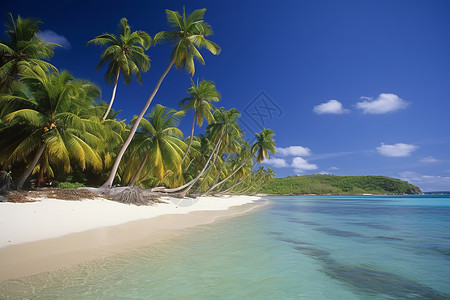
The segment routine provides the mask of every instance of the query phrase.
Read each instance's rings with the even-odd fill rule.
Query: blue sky
[[[87,41],[104,32],[115,33],[120,18],[126,17],[134,30],[144,30],[153,35],[168,28],[163,9],[181,10],[184,3],[188,12],[198,8],[208,8],[204,19],[213,26],[214,34],[210,39],[222,46],[222,54],[214,56],[203,51],[206,65],[197,64],[194,78],[214,80],[223,97],[220,105],[227,108],[236,107],[242,112],[242,126],[248,133],[248,139],[263,126],[276,130],[277,154],[263,164],[274,169],[279,177],[300,174],[329,173],[339,175],[384,175],[407,180],[425,190],[450,190],[450,17],[450,1],[379,0],[331,1],[316,0],[302,1],[188,1],[104,1],[16,1],[5,2],[0,9],[2,24],[6,21],[6,12],[40,19],[47,39],[57,39],[65,47],[56,50],[52,63],[61,70],[68,69],[77,77],[91,80],[102,88],[104,101],[108,101],[113,87],[105,84],[103,78],[105,70],[95,71],[102,49],[94,46],[85,47]],[[169,63],[170,45],[159,45],[148,50],[153,65],[143,76],[143,85],[119,83],[114,109],[122,111],[120,117],[128,120],[140,111],[158,78]],[[153,102],[176,108],[190,84],[190,76],[183,71],[172,69]],[[185,135],[189,134],[192,115],[188,113],[181,125]]]

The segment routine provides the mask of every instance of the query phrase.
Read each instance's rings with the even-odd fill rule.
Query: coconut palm
[[[41,59],[49,59],[54,55],[53,48],[58,44],[51,43],[47,43],[37,36],[40,31],[38,25],[43,22],[30,18],[21,18],[19,15],[15,21],[13,17],[9,12],[9,23],[6,24],[6,40],[0,40],[0,92],[4,93],[10,88],[12,83],[16,81],[21,76],[28,72],[36,72],[42,76],[45,71],[51,70],[56,71],[56,67]]]
[[[13,163],[23,161],[28,166],[17,181],[17,188],[21,189],[24,183],[38,164],[41,171],[51,172],[50,165],[60,165],[66,174],[71,171],[71,162],[77,162],[82,170],[89,166],[95,170],[102,170],[102,160],[94,149],[95,145],[100,143],[101,128],[94,122],[81,118],[72,111],[77,111],[79,106],[85,106],[87,102],[92,101],[93,90],[91,85],[88,92],[83,87],[88,83],[78,83],[68,72],[64,71],[60,74],[56,72],[42,77],[27,77],[23,79],[29,88],[28,90],[22,89],[11,95],[1,95],[0,100],[0,107],[12,111],[4,116],[9,131],[16,130],[22,139],[17,140],[15,136],[8,137],[13,141],[14,146],[4,165],[9,166]],[[97,88],[97,96],[101,92]]]
[[[136,131],[139,125],[141,120],[146,112],[157,92],[162,82],[174,64],[178,68],[183,68],[193,75],[195,71],[194,61],[194,57],[204,65],[204,60],[197,48],[205,48],[215,55],[219,54],[221,49],[218,45],[210,41],[205,38],[213,33],[210,25],[206,23],[203,19],[206,9],[202,9],[196,10],[187,17],[183,8],[183,17],[177,11],[166,10],[167,19],[173,31],[163,31],[155,35],[154,40],[155,44],[166,42],[176,43],[171,55],[171,60],[168,66],[158,81],[154,89],[141,112],[136,119],[136,121],[132,128],[128,137],[117,156],[109,177],[102,187],[107,188],[111,187],[120,162]]]
[[[273,154],[275,154],[275,143],[273,139],[274,131],[270,129],[264,129],[259,133],[254,133],[257,139],[251,149],[251,154],[256,155],[256,162],[261,163],[264,159],[269,157],[269,150]],[[206,193],[208,193],[212,191],[219,186],[224,183],[228,180],[246,164],[251,160],[251,156],[248,156],[244,152],[242,157],[246,156],[248,157],[244,158],[242,164],[223,180],[213,185]]]
[[[211,111],[215,108],[211,102],[218,102],[220,99],[220,93],[216,90],[214,81],[207,81],[203,79],[195,84],[191,78],[191,87],[187,91],[190,96],[180,101],[180,108],[186,111],[189,110],[193,110],[194,114],[189,144],[187,149],[184,155],[183,160],[184,161],[188,154],[192,144],[194,133],[195,122],[200,128],[203,124],[203,120],[206,119],[208,123],[212,123],[214,119]]]
[[[87,119],[101,127],[101,135],[102,143],[98,144],[95,150],[99,154],[103,161],[103,170],[107,171],[111,168],[113,161],[118,150],[122,145],[124,140],[129,133],[129,129],[125,121],[114,118],[109,118],[105,120],[102,119],[104,112],[104,104],[99,105],[88,105],[77,108],[80,110],[76,112],[82,119]],[[101,172],[102,177],[95,176],[95,183],[101,184],[106,178],[104,172]],[[111,109],[110,114],[115,116],[119,113]]]
[[[238,157],[239,159],[233,162],[233,167],[234,170],[229,172],[225,178],[219,182],[213,184],[206,192],[206,193],[210,193],[211,192],[218,187],[226,182],[231,178],[241,171],[242,175],[246,175],[247,172],[242,172],[244,166],[248,166],[249,169],[253,168],[252,153],[250,150],[250,144],[247,142],[243,142],[242,145],[240,152],[238,153]]]
[[[275,140],[274,142],[273,137],[275,134],[274,130],[269,129],[264,129],[259,133],[255,133],[255,135],[257,139],[255,143],[252,148],[252,152],[256,155],[256,162],[261,163],[265,158],[269,158],[269,151],[273,154],[275,154]]]
[[[150,35],[143,31],[136,31],[132,32],[126,18],[121,18],[119,25],[119,36],[107,33],[100,35],[88,42],[87,45],[92,44],[107,46],[101,55],[101,59],[96,69],[100,69],[105,63],[109,63],[106,71],[105,78],[107,83],[114,82],[113,92],[107,109],[103,116],[104,121],[109,114],[114,101],[119,77],[121,72],[126,85],[132,82],[132,76],[134,75],[139,83],[142,84],[141,71],[146,72],[150,67],[150,60],[143,49],[148,50],[152,42]]]
[[[200,178],[205,172],[210,162],[213,157],[217,157],[221,147],[226,148],[221,145],[233,144],[233,142],[236,138],[241,136],[242,132],[239,127],[237,120],[240,116],[240,114],[238,110],[234,108],[227,110],[225,108],[221,107],[214,112],[214,116],[215,122],[207,126],[207,131],[216,145],[209,157],[207,162],[204,167],[196,178],[180,195],[184,197],[193,186]],[[212,167],[213,165],[209,166]]]
[[[265,176],[264,167],[260,167],[256,170],[252,170],[252,175],[248,184],[249,185],[245,187],[240,190],[239,192],[243,194],[250,194],[251,189],[252,190],[255,190],[255,187],[259,186],[264,179]]]
[[[150,162],[148,175],[158,179],[159,181],[163,181],[169,171],[173,173],[173,184],[179,184],[183,181],[182,176],[181,163],[183,154],[187,146],[182,139],[183,135],[180,129],[177,127],[180,121],[180,118],[184,115],[184,111],[178,111],[170,109],[158,104],[147,117],[142,119],[139,127],[141,131],[137,133],[130,149],[133,149],[132,159],[129,165],[134,167],[135,172],[129,172],[128,176],[124,177],[125,181],[129,179],[131,174],[135,175],[129,184],[134,185],[147,162]],[[136,116],[131,122],[132,124],[136,121]],[[139,164],[139,168],[135,167]]]

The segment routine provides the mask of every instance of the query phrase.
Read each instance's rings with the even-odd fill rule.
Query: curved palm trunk
[[[255,190],[254,194],[258,194],[262,188],[263,188],[265,184],[263,184]]]
[[[175,59],[172,59],[169,65],[164,72],[158,81],[152,93],[148,99],[145,105],[135,122],[126,141],[120,150],[117,156],[113,166],[109,177],[105,183],[103,184],[102,188],[111,188],[120,162],[136,131],[138,127],[141,120],[146,112],[158,90],[162,82],[168,73],[175,62]]]
[[[229,154],[223,163],[213,183],[213,185],[217,183],[219,181],[220,177],[220,175],[226,165],[227,162],[231,155]]]
[[[147,160],[148,160],[149,155],[146,155],[140,166],[138,170],[128,185],[128,186],[132,187],[134,186],[136,182],[139,177],[139,176],[143,169]]]
[[[19,178],[17,184],[17,190],[21,190],[26,180],[31,174],[33,170],[36,166],[44,151],[46,147],[46,145],[47,144],[43,143],[42,144],[35,155],[35,156],[32,162],[29,167],[25,170]]]
[[[248,187],[248,188],[241,191],[241,194],[247,194],[253,187],[254,189],[254,184]]]
[[[193,140],[194,129],[196,117],[197,116],[197,112],[194,113],[194,117],[193,119],[191,132],[190,141],[187,149],[182,160],[182,164],[183,163],[187,156],[190,150]]]
[[[209,157],[204,167],[200,173],[193,181],[184,191],[179,194],[180,197],[184,197],[193,186],[201,177],[205,172],[209,163],[214,156],[217,151],[219,151],[220,146],[222,142],[223,136],[223,134],[222,134],[219,139],[219,140]]]
[[[176,188],[168,189],[164,187],[157,187],[150,190],[150,191],[155,192],[164,192],[171,193],[183,190],[183,189],[188,188],[186,192],[181,196],[183,197],[185,196],[187,192],[199,179],[204,173],[211,159],[214,155],[215,151],[220,147],[222,137],[222,135],[217,144],[213,150],[203,168],[197,177],[185,184],[181,186]]]
[[[255,180],[255,183],[252,184],[247,188],[241,191],[241,192],[245,194],[246,193],[250,191],[251,189],[255,187],[259,180]]]
[[[213,161],[207,170],[206,170],[204,178],[205,180],[209,174],[214,166],[216,162],[219,155],[218,151],[217,151]],[[199,186],[195,191],[194,193],[198,193],[202,186],[204,185],[205,181],[204,179]],[[219,177],[220,175],[220,170],[219,172]],[[214,181],[213,185],[215,183]]]
[[[252,174],[249,174],[246,176],[241,180],[237,180],[239,181],[233,185],[229,188],[223,191],[220,191],[221,194],[227,193],[228,192],[239,185],[245,182],[245,180]]]
[[[185,171],[187,171],[192,163],[195,159],[194,157],[193,159],[191,159],[187,166],[186,165]]]
[[[107,117],[112,107],[113,102],[114,102],[116,91],[117,88],[120,71],[120,69],[118,69],[116,76],[115,83],[113,89],[112,95],[107,109],[102,119],[103,120],[105,120]]]
[[[226,178],[212,186],[209,190],[204,193],[206,194],[210,192],[225,182],[230,178],[246,164],[249,159],[246,159],[239,167],[228,176]]]

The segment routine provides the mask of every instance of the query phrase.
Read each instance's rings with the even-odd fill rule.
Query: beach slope
[[[220,218],[230,217],[244,213],[258,206],[255,201],[261,198],[250,196],[182,198],[161,198],[165,202],[150,206],[141,206],[129,205],[103,199],[86,199],[79,201],[67,201],[55,199],[41,198],[35,202],[21,203],[0,203],[0,280],[15,278],[41,272],[54,270],[91,260],[127,251],[176,236],[181,229],[211,223]]]

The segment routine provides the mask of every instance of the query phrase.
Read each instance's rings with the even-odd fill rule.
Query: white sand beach
[[[184,214],[195,211],[203,211],[226,210],[230,207],[250,203],[260,198],[249,196],[236,196],[230,197],[225,196],[221,197],[200,197],[195,199],[189,198],[180,199],[176,198],[162,198],[166,203],[162,203],[152,206],[141,206],[129,205],[103,199],[87,199],[80,201],[67,201],[55,199],[41,198],[37,202],[19,203],[0,203],[0,247],[53,238],[97,228],[122,224],[133,221],[152,218],[168,214]]]
[[[0,203],[0,280],[15,278],[45,271],[54,270],[94,259],[111,255],[169,238],[177,234],[181,229],[213,222],[218,218],[223,218],[241,214],[255,207],[254,202],[262,198],[251,196],[224,196],[220,197],[200,197],[196,199],[162,198],[167,203],[159,203],[153,206],[141,206],[129,205],[103,199],[87,199],[79,201],[69,201],[36,197],[37,202],[19,203]]]

